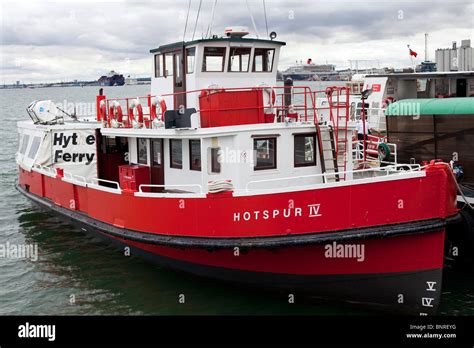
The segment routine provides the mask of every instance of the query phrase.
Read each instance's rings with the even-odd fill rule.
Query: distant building
[[[436,62],[438,71],[474,71],[474,49],[471,45],[471,40],[461,40],[461,47],[458,48],[456,42],[453,42],[452,48],[438,49],[436,51]]]
[[[416,72],[436,72],[437,70],[437,64],[434,62],[428,61],[424,61],[416,67]]]

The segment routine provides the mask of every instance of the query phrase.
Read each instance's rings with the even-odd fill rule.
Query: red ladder
[[[345,180],[347,167],[348,157],[347,153],[348,151],[348,123],[350,115],[349,109],[350,107],[349,98],[350,90],[346,87],[328,87],[326,91],[329,107],[330,120],[333,124],[334,140],[334,146],[337,162],[337,167],[336,172],[343,172],[339,177],[340,180]]]

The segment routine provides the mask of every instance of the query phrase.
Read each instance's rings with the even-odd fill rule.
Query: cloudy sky
[[[189,0],[82,0],[78,1],[30,0],[0,0],[1,21],[0,34],[0,83],[54,81],[81,79],[92,80],[112,69],[126,75],[151,76],[151,61],[149,49],[164,44],[182,40]],[[412,1],[360,0],[265,0],[269,31],[277,31],[279,40],[288,42],[283,49],[280,64],[280,70],[300,59],[305,60],[310,57],[317,63],[334,63],[338,68],[349,67],[349,60],[374,60],[374,65],[399,67],[410,66],[410,61],[406,44],[419,53],[418,62],[424,58],[424,33],[429,32],[429,58],[434,58],[434,49],[442,47],[450,47],[453,40],[474,39],[474,0],[416,0]],[[255,36],[245,0],[218,0],[213,25],[213,34],[221,35],[227,25],[246,25]],[[201,38],[208,28],[213,0],[202,0],[202,9],[196,29],[196,38]],[[266,36],[266,30],[262,0],[249,0],[249,7],[254,16],[260,37]],[[186,39],[191,39],[200,0],[192,0]]]

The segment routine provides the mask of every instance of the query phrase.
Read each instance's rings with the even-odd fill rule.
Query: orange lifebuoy
[[[129,109],[129,119],[131,125],[134,120],[136,120],[139,124],[143,123],[143,109],[140,103],[133,106],[133,104]],[[135,118],[135,113],[138,117],[138,119]]]
[[[105,102],[103,100],[100,102],[99,111],[99,115],[100,119],[106,122],[107,122],[107,110]]]
[[[114,101],[109,104],[109,116],[108,120],[109,126],[113,120],[119,123],[122,123],[123,119],[123,114],[121,106],[117,101]]]
[[[160,114],[160,119],[163,119],[163,116],[167,109],[166,103],[164,99],[159,97],[157,97],[152,100],[150,108],[150,117],[152,121],[158,117]],[[159,112],[157,112],[157,108],[159,108]]]
[[[138,98],[130,100],[127,104],[128,106],[128,118],[129,126],[131,126],[134,128],[140,128],[143,124],[143,109],[140,103]]]

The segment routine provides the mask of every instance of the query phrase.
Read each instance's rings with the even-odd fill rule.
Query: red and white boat
[[[445,163],[432,162],[428,165],[393,165],[354,170],[352,132],[355,126],[349,119],[346,88],[335,88],[331,91],[339,101],[331,111],[331,122],[318,122],[314,91],[307,87],[276,86],[276,70],[282,41],[246,38],[242,31],[229,28],[227,37],[173,43],[151,50],[154,66],[150,96],[116,99],[97,96],[97,119],[62,120],[53,103],[42,101],[32,103],[28,110],[33,121],[18,122],[20,138],[17,160],[19,171],[18,190],[35,202],[78,223],[85,231],[98,233],[161,264],[202,276],[270,288],[280,288],[288,293],[370,304],[423,315],[435,312],[440,300],[446,223],[457,215],[455,180]]]

